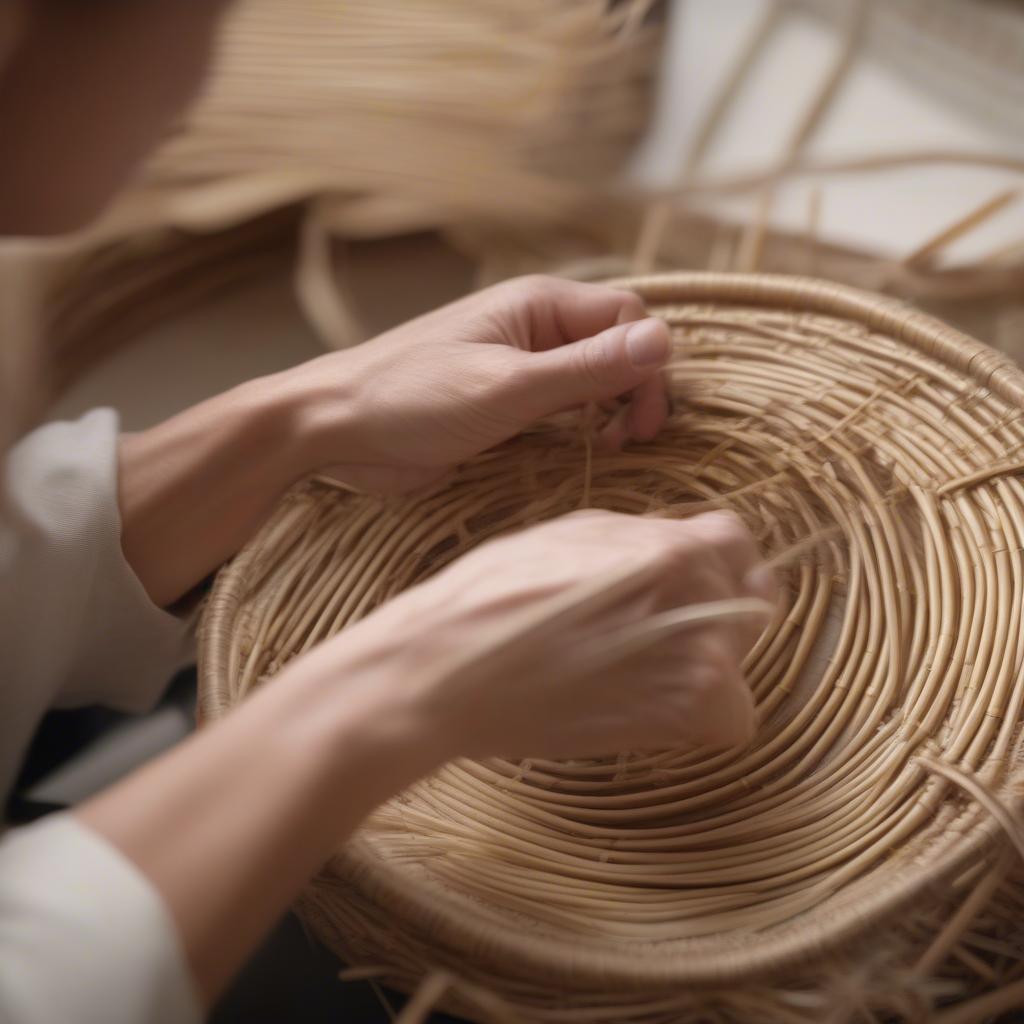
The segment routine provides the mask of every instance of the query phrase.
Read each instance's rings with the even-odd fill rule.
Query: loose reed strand
[[[1002,189],[990,198],[960,217],[910,253],[904,259],[904,265],[914,267],[929,263],[947,247],[993,217],[1019,198],[1020,188]]]
[[[395,1020],[395,1024],[422,1024],[452,983],[452,979],[447,973],[438,971],[428,976],[400,1013]]]
[[[702,181],[697,179],[681,190],[687,195],[721,195],[756,190],[774,182],[796,178],[828,176],[852,173],[876,173],[910,167],[934,165],[975,166],[1024,174],[1024,158],[1002,153],[962,149],[920,149],[827,159],[801,159],[782,169],[775,168]]]
[[[750,74],[781,22],[785,7],[782,0],[770,0],[763,8],[759,18],[708,106],[702,114],[679,175],[678,183],[681,188],[688,183],[705,158]],[[648,273],[655,269],[662,240],[672,216],[672,203],[663,199],[652,203],[642,219],[632,258],[632,273],[637,274]]]
[[[1010,863],[1008,858],[1003,857],[987,874],[943,927],[916,964],[916,970],[925,977],[934,972],[944,961],[972,921],[983,911],[1005,879]]]
[[[842,529],[837,526],[823,529],[808,537],[794,543],[764,561],[769,568],[777,569],[789,566],[798,558],[807,552],[843,536]]]
[[[805,236],[806,252],[806,266],[804,272],[810,275],[815,275],[817,255],[821,230],[823,198],[821,187],[812,187],[808,193],[808,200],[807,223]]]
[[[837,53],[818,90],[802,116],[789,140],[781,167],[786,168],[792,166],[819,129],[828,111],[844,85],[854,64],[854,59],[861,45],[871,6],[870,0],[850,0],[847,20]]]
[[[1019,1009],[1024,1001],[1024,979],[953,1008],[942,1011],[933,1017],[934,1024],[977,1024],[977,1022],[993,1018],[1006,1010]]]
[[[999,824],[1020,856],[1024,860],[1024,826],[999,800],[982,782],[955,767],[923,754],[918,754],[915,760],[931,771],[942,776],[960,787],[985,808]]]
[[[380,1005],[386,1014],[389,1021],[393,1024],[397,1019],[397,1014],[390,1000],[376,979],[372,978],[368,981]]]
[[[573,668],[579,671],[606,668],[615,662],[653,646],[667,637],[712,623],[718,623],[754,617],[770,620],[774,609],[768,602],[754,598],[737,598],[726,600],[697,604],[652,615],[642,621],[620,629],[582,649],[573,661]]]
[[[775,188],[768,186],[759,192],[754,218],[743,228],[735,256],[733,269],[743,272],[753,272],[757,270],[762,257],[765,240],[769,227],[771,210],[775,199]]]
[[[584,479],[579,508],[590,508],[594,441],[594,433],[596,425],[597,409],[596,403],[586,403],[581,413],[580,422],[580,430],[585,452]]]

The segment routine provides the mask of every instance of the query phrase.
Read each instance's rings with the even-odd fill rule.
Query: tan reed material
[[[219,577],[203,622],[200,705],[205,719],[217,719],[287,661],[491,535],[589,504],[638,514],[685,515],[706,507],[732,507],[750,524],[766,554],[786,564],[784,602],[745,665],[762,723],[751,748],[730,754],[688,749],[569,762],[455,762],[381,808],[308,889],[299,908],[318,935],[357,969],[410,991],[421,984],[446,1007],[478,1021],[648,1022],[885,1020],[927,1020],[938,1005],[949,1021],[971,1021],[971,999],[991,1013],[1017,1004],[1024,972],[1024,894],[1003,829],[1017,841],[1024,685],[1024,374],[1006,358],[923,314],[876,296],[812,279],[730,274],[672,274],[627,280],[671,326],[678,354],[670,370],[678,411],[658,441],[619,454],[585,453],[575,424],[549,423],[472,461],[443,489],[403,499],[376,499],[309,484],[290,495],[254,542]]]
[[[52,267],[45,301],[40,303],[41,332],[50,356],[49,384],[58,392],[119,347],[136,339],[141,332],[187,311],[218,294],[266,273],[286,271],[291,255],[291,243],[298,217],[297,211],[285,209],[246,222],[235,228],[207,235],[191,235],[173,230],[87,248],[64,257],[59,251],[47,260]]]
[[[1020,197],[1021,191],[1018,187],[1001,190],[991,197],[971,210],[904,258],[904,263],[908,265],[919,265],[929,263],[952,242],[967,234],[980,224],[986,222],[999,212],[1015,202]]]
[[[1017,0],[882,0],[873,4],[868,42],[876,61],[887,63],[894,71],[943,102],[957,108],[978,123],[987,125],[1001,138],[1020,139],[1024,130],[1024,20]],[[849,0],[793,0],[793,7],[840,25],[848,17]]]
[[[647,123],[662,34],[656,0],[516,0],[420,0],[412,7],[403,0],[239,0],[228,15],[211,79],[202,98],[99,224],[54,246],[45,275],[45,315],[40,318],[56,360],[58,384],[63,384],[145,326],[265,269],[269,262],[291,257],[297,224],[302,226],[297,295],[307,315],[326,342],[337,345],[359,340],[329,284],[333,241],[469,226],[577,224],[576,205],[602,197]]]
[[[299,0],[283,6],[274,0],[245,0],[235,5],[223,32],[214,73],[202,100],[152,160],[105,227],[113,232],[170,226],[202,232],[217,230],[283,206],[319,199],[316,215],[336,234],[358,239],[435,228],[462,221],[559,223],[569,218],[572,205],[593,193],[593,185],[616,171],[646,124],[660,38],[658,26],[644,19],[655,0],[570,0],[553,5],[544,0],[422,0],[413,8],[399,0]]]

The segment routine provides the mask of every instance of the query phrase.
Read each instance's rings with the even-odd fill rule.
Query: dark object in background
[[[372,985],[365,981],[342,983],[338,977],[342,964],[304,930],[297,917],[289,912],[253,956],[211,1013],[207,1024],[281,1024],[287,1020],[306,1024],[390,1024],[391,1019]],[[394,1011],[400,1010],[406,998],[388,990],[385,995]],[[463,1024],[454,1018],[436,1013],[429,1018],[429,1024]]]
[[[25,795],[47,776],[78,755],[112,730],[138,717],[97,706],[47,712],[31,741],[13,790],[6,803],[4,821],[9,824],[24,824],[56,811],[65,809],[63,804],[31,799]],[[182,708],[190,719],[194,716],[196,673],[192,668],[178,674],[170,684],[160,703],[160,707],[175,705]]]

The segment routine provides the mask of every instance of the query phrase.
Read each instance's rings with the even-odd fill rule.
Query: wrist
[[[309,473],[300,405],[292,392],[278,388],[276,378],[268,377],[241,384],[142,432],[122,435],[119,444],[118,498],[122,524],[122,545],[128,561],[156,604],[163,606],[173,603],[232,555],[250,538],[286,490]]]
[[[283,461],[290,484],[330,466],[357,460],[357,448],[354,439],[358,417],[355,389],[351,384],[352,374],[339,371],[339,361],[348,364],[349,353],[336,353],[251,383],[255,399],[276,438],[275,449]]]
[[[309,474],[310,470],[307,450],[310,443],[307,435],[300,394],[281,386],[283,375],[274,375],[246,382],[224,396],[238,408],[247,445],[253,452],[259,451],[260,472],[276,490],[282,492]]]
[[[329,641],[287,666],[270,686],[277,696],[278,708],[266,707],[275,722],[275,731],[285,744],[322,765],[321,777],[327,785],[350,784],[353,777],[360,778],[359,800],[364,802],[364,814],[458,754],[448,734],[432,716],[429,702],[423,699],[423,672],[405,660],[401,646],[366,644],[356,635]]]

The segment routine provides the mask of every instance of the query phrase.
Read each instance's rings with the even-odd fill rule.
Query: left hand
[[[602,428],[600,440],[607,447],[654,439],[668,415],[669,405],[662,369],[671,354],[669,332],[663,321],[647,317],[642,301],[630,291],[534,275],[486,289],[405,324],[353,349],[320,357],[287,373],[289,387],[302,397],[310,445],[310,468],[363,490],[397,494],[429,484],[466,459],[517,434],[539,418],[567,409],[629,397]]]
[[[526,277],[477,293],[349,350],[326,355],[282,373],[250,381],[140,433],[123,436],[119,447],[119,499],[124,554],[153,600],[163,607],[175,602],[246,543],[288,487],[309,474],[328,474],[350,487],[377,493],[402,493],[430,484],[470,457],[518,433],[537,419],[562,410],[629,396],[603,428],[601,441],[608,446],[653,438],[667,418],[668,404],[662,369],[669,357],[670,339],[664,322],[646,317],[642,301],[631,292],[543,277]]]

